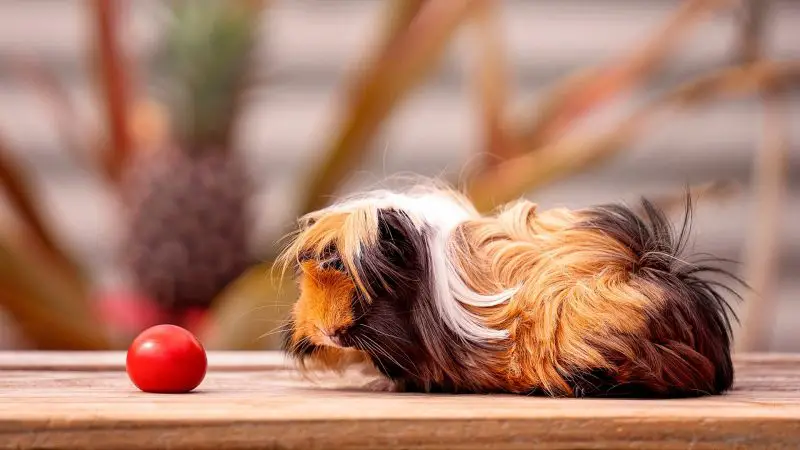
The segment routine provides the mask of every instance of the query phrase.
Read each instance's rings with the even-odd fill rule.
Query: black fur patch
[[[392,210],[380,210],[379,215],[379,240],[377,245],[371,248],[363,249],[362,256],[357,262],[357,269],[362,280],[367,280],[371,300],[369,304],[359,298],[354,299],[353,307],[356,320],[351,333],[357,347],[367,352],[378,369],[389,378],[408,384],[423,383],[431,377],[431,357],[417,326],[413,311],[431,299],[428,278],[427,250],[424,238],[411,224],[410,220],[403,212]]]
[[[306,336],[293,344],[291,339],[294,332],[294,321],[289,319],[283,327],[284,331],[282,334],[281,345],[281,349],[297,359],[302,360],[313,354],[319,347],[311,342]]]
[[[415,228],[406,214],[396,210],[380,210],[379,215],[379,244],[372,248],[363,249],[357,267],[361,279],[369,282],[368,288],[371,299],[369,304],[360,298],[353,298],[355,324],[348,332],[348,343],[367,352],[379,370],[407,390],[430,392],[470,391],[478,383],[483,387],[486,382],[479,377],[490,357],[482,358],[481,349],[464,342],[449,330],[436,309],[432,287],[431,266],[425,233]]]

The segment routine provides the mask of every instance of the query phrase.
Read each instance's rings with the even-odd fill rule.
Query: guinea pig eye
[[[332,270],[341,272],[345,272],[345,268],[341,258],[337,257],[331,257],[320,261],[319,265],[320,269],[325,270]]]
[[[297,260],[300,264],[301,263],[311,260],[315,257],[312,251],[308,250],[302,250],[297,256]]]

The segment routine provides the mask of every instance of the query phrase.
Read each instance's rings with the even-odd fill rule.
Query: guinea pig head
[[[304,363],[318,363],[329,368],[339,368],[353,361],[371,360],[384,374],[391,376],[395,372],[408,372],[413,364],[415,335],[411,311],[417,298],[424,294],[427,262],[421,233],[404,212],[394,209],[371,209],[366,207],[342,210],[330,209],[313,214],[301,220],[301,229],[284,255],[285,261],[296,266],[300,295],[292,310],[284,340],[284,349],[297,360]]]

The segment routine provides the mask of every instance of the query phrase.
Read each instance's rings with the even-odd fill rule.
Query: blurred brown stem
[[[560,139],[537,150],[501,164],[484,174],[476,176],[468,188],[468,194],[479,209],[486,212],[496,205],[510,201],[528,192],[566,175],[580,171],[595,163],[615,155],[640,133],[653,117],[663,112],[669,107],[686,107],[724,96],[734,96],[756,92],[764,86],[786,86],[800,82],[800,61],[787,62],[762,62],[743,67],[727,68],[684,84],[647,104],[607,132],[595,136],[569,137]]]
[[[505,129],[505,114],[509,96],[509,74],[507,61],[502,40],[502,27],[500,13],[500,1],[491,0],[483,3],[477,10],[475,16],[475,38],[474,47],[477,54],[474,63],[475,81],[484,132],[482,150],[485,156],[483,163],[484,167],[491,167],[508,158],[514,154]]]
[[[120,39],[121,22],[124,4],[121,0],[93,0],[90,6],[95,32],[95,43],[97,50],[97,61],[98,77],[102,87],[109,138],[109,146],[104,153],[104,166],[111,180],[118,181],[131,150],[131,140],[129,134],[130,94],[127,64]]]
[[[713,181],[688,187],[688,194],[693,198],[703,198],[717,201],[729,198],[735,194],[739,194],[740,190],[738,185],[729,181]],[[684,208],[687,192],[684,190],[679,192],[672,192],[660,195],[649,196],[649,200],[660,209],[668,213],[675,211],[680,211]]]
[[[76,280],[80,280],[81,272],[78,267],[59,244],[45,224],[36,206],[32,191],[23,175],[22,169],[10,157],[10,151],[5,141],[0,137],[0,181],[8,199],[12,206],[26,225],[28,230],[34,239],[38,248],[45,252],[50,259],[68,276]]]
[[[721,7],[730,5],[730,0],[685,0],[680,6],[653,35],[644,40],[644,44],[620,60],[611,62],[603,66],[581,71],[567,78],[553,90],[540,104],[540,112],[532,125],[524,126],[519,135],[520,149],[534,150],[545,143],[557,137],[574,121],[587,114],[618,93],[632,88],[652,75],[661,65],[678,43],[679,37],[685,34],[703,18]]]
[[[40,64],[33,61],[29,58],[15,58],[9,63],[13,70],[19,73],[20,80],[29,83],[35,92],[50,106],[49,110],[53,113],[55,127],[58,131],[65,149],[70,152],[77,161],[91,168],[95,168],[94,162],[87,151],[91,147],[83,137],[89,134],[89,127],[80,121],[81,117],[70,98],[68,93],[62,84],[55,75]]]
[[[789,148],[789,129],[788,110],[785,100],[775,91],[764,94],[763,141],[755,162],[754,173],[754,211],[752,215],[751,231],[747,241],[745,275],[752,291],[746,298],[742,323],[742,331],[737,341],[737,351],[765,351],[769,348],[770,338],[770,329],[776,315],[777,303],[777,280],[779,271],[780,241],[780,220],[784,205],[787,164]]]
[[[58,271],[51,270],[46,262],[33,260],[34,254],[22,251],[0,240],[0,304],[15,320],[19,324],[20,328],[39,350],[108,350],[112,345],[101,332],[102,328],[86,305],[82,292],[75,290],[73,284],[59,275]]]
[[[403,34],[410,24],[415,18],[425,3],[432,0],[390,0],[387,13],[388,19],[384,27],[381,40],[381,44],[378,45],[376,54],[380,55],[393,45],[397,38]]]
[[[301,204],[301,212],[316,210],[326,205],[329,196],[335,192],[344,178],[362,158],[372,137],[394,106],[431,71],[444,51],[451,35],[481,0],[452,1],[448,0],[427,0],[423,5],[404,32],[388,45],[384,52],[361,75],[345,106],[344,120],[326,149],[321,163],[309,179],[307,193]]]
[[[780,223],[785,195],[790,128],[788,105],[780,86],[768,86],[762,90],[763,106],[763,119],[762,142],[754,162],[753,187],[755,200],[750,233],[747,240],[745,276],[752,290],[745,299],[741,333],[737,340],[737,351],[767,351],[770,343],[770,326],[777,315],[777,283],[779,276],[780,238]],[[765,24],[770,3],[766,0],[746,0],[740,36],[739,57],[746,62],[753,62],[762,59],[765,48]]]
[[[751,63],[756,61],[762,57],[763,41],[768,10],[771,0],[743,0],[742,25],[740,28],[738,54],[741,63]]]
[[[409,26],[417,17],[419,12],[426,3],[438,0],[386,0],[386,8],[382,14],[383,20],[380,24],[376,39],[370,50],[356,66],[355,72],[349,74],[344,91],[350,99],[358,96],[364,85],[375,71],[365,70],[364,67],[371,68],[377,65],[394,46],[401,45],[397,43],[406,33]]]

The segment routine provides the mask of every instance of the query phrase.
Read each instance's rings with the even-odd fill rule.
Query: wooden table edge
[[[0,370],[61,371],[116,371],[125,370],[126,351],[0,351]],[[292,362],[281,352],[274,351],[207,351],[209,370],[228,371],[271,370],[284,370],[293,368]]]
[[[387,449],[440,448],[501,448],[506,449],[535,448],[688,448],[791,448],[796,448],[800,438],[800,420],[769,418],[764,419],[698,420],[678,419],[653,422],[628,418],[616,419],[601,418],[481,419],[393,419],[377,418],[355,421],[345,419],[264,421],[241,420],[144,423],[75,423],[62,427],[51,423],[8,430],[0,422],[0,448],[53,448],[70,449],[123,448],[141,449],[170,447],[176,449],[225,448],[378,448]]]
[[[0,351],[0,370],[95,371],[111,371],[124,370],[126,353],[122,351]],[[285,370],[293,368],[293,364],[282,352],[268,350],[264,351],[208,351],[209,370],[230,371],[269,370]],[[800,353],[747,353],[732,356],[736,364],[800,364]]]

